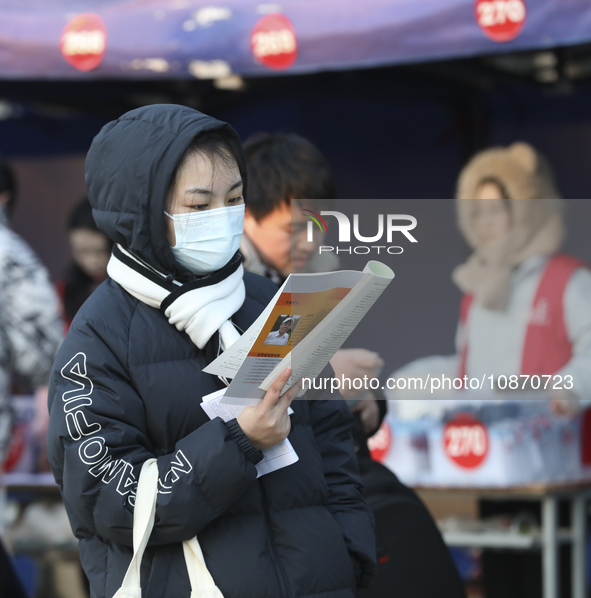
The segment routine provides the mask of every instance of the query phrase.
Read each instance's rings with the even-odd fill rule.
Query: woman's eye
[[[208,208],[209,206],[209,204],[198,204],[191,206],[192,209],[199,210],[203,210]]]
[[[237,203],[243,199],[242,195],[239,196],[234,198],[232,198],[227,201],[232,204],[233,203]]]

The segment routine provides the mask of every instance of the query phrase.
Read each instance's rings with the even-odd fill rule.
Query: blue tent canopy
[[[527,6],[527,13],[520,32],[511,41],[497,42],[489,38],[477,21],[474,0],[284,0],[278,4],[240,0],[213,0],[216,5],[199,0],[5,0],[0,7],[0,77],[20,79],[175,78],[217,78],[235,74],[246,77],[280,74],[302,74],[322,71],[372,67],[577,44],[591,41],[591,3],[587,0],[500,0],[508,5],[516,1]],[[94,51],[100,64],[91,70],[79,70],[65,59],[60,46],[67,31],[73,32],[67,40],[74,63],[77,52]],[[102,19],[104,31],[97,34],[93,26],[73,22],[76,16],[90,12]],[[253,52],[256,31],[263,32],[257,39],[268,45],[257,58]],[[273,14],[281,14],[280,21],[286,24],[282,33],[268,21]],[[286,58],[280,68],[272,64],[274,58],[282,58]]]

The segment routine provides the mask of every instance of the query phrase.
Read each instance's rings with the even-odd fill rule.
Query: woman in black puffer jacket
[[[188,108],[162,105],[136,109],[104,127],[93,142],[86,161],[86,183],[98,227],[116,244],[106,280],[78,312],[55,362],[50,385],[49,458],[75,534],[79,538],[81,559],[94,598],[111,598],[120,585],[131,558],[134,495],[141,465],[156,456],[160,473],[155,525],[143,564],[142,583],[145,598],[189,598],[190,587],[180,543],[197,535],[209,570],[225,598],[353,598],[355,585],[364,585],[375,569],[375,548],[371,514],[362,499],[355,455],[350,433],[351,415],[343,400],[326,400],[321,391],[307,391],[306,400],[293,401],[293,416],[286,415],[291,396],[271,388],[260,406],[245,408],[236,421],[209,420],[200,405],[202,397],[224,386],[221,381],[201,370],[251,325],[276,292],[276,286],[262,277],[243,272],[238,246],[246,176],[240,143],[232,127]],[[261,449],[281,441],[287,434],[300,459],[294,464],[257,479],[255,465],[261,458]],[[213,216],[225,214],[222,225]],[[282,388],[286,374],[274,386]]]

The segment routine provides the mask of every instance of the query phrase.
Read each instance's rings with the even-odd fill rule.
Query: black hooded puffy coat
[[[207,362],[206,351],[199,350],[186,335],[169,324],[162,312],[141,303],[110,279],[101,285],[77,314],[55,362],[50,384],[49,458],[79,544],[82,563],[89,580],[93,598],[111,598],[120,585],[131,558],[134,491],[142,462],[156,456],[160,473],[155,527],[142,566],[143,598],[189,598],[190,588],[180,543],[197,534],[210,572],[226,598],[352,598],[356,579],[362,582],[373,573],[375,554],[372,514],[362,500],[355,455],[350,437],[351,415],[343,400],[323,400],[322,391],[308,391],[307,400],[294,401],[290,439],[299,457],[299,462],[257,480],[250,442],[241,432],[217,419],[209,421],[200,406],[201,397],[221,387],[218,379],[201,371]],[[158,270],[190,281],[191,275],[175,262],[166,239],[163,214],[165,196],[173,170],[193,137],[206,130],[222,127],[235,134],[228,125],[181,106],[152,106],[133,111],[105,126],[94,141],[87,159],[87,187],[98,225],[108,235]],[[245,273],[246,301],[232,319],[242,331],[249,327],[277,291],[269,280]]]

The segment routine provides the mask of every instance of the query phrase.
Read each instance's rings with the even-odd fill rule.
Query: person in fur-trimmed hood
[[[472,377],[513,376],[518,379],[520,389],[530,375],[532,389],[548,387],[545,396],[551,396],[550,406],[556,414],[575,414],[591,397],[591,272],[584,262],[559,252],[565,237],[564,214],[565,202],[561,199],[548,163],[533,147],[524,143],[515,143],[506,148],[494,148],[479,153],[464,168],[459,178],[457,193],[457,207],[459,228],[473,251],[472,255],[453,272],[453,280],[464,293],[458,332],[458,357],[455,363],[459,375]],[[485,553],[483,563],[484,588],[487,596],[509,598],[523,595],[523,569],[518,575],[506,574],[508,562],[506,555]],[[583,463],[591,462],[591,413],[588,408],[583,417],[582,435]],[[480,506],[484,517],[506,512],[510,507],[484,503]],[[562,463],[564,473],[577,471],[577,463]]]
[[[497,311],[503,311],[507,306],[510,276],[514,268],[528,259],[537,255],[549,256],[557,252],[564,238],[563,212],[563,202],[559,197],[550,168],[545,159],[528,144],[517,142],[507,148],[493,148],[477,154],[464,168],[459,177],[457,193],[457,204],[459,227],[469,245],[474,251],[469,260],[453,272],[453,280],[465,293],[473,293],[482,306]],[[482,211],[483,204],[490,209]]]
[[[427,357],[416,361],[393,373],[394,377],[429,374],[482,378],[517,375],[555,375],[563,377],[562,388],[554,390],[553,409],[559,412],[572,412],[578,409],[578,400],[591,400],[591,273],[584,262],[559,252],[565,237],[564,212],[566,203],[561,199],[547,161],[529,144],[518,142],[506,148],[494,148],[483,151],[470,160],[459,176],[456,201],[459,227],[472,252],[467,261],[453,270],[452,279],[464,294],[456,340],[457,353],[452,356]],[[420,402],[409,403],[402,401],[398,413],[410,415],[420,409],[432,409],[433,401],[421,406]],[[402,399],[404,393],[390,393],[391,398]]]
[[[565,205],[559,194],[550,168],[546,160],[530,145],[518,141],[507,148],[495,148],[484,151],[473,158],[462,171],[458,181],[457,206],[459,227],[474,253],[453,272],[453,280],[464,293],[461,312],[460,374],[472,376],[491,375],[559,375],[567,380],[556,394],[557,399],[591,399],[591,274],[584,262],[558,253],[565,237],[564,214]],[[573,402],[559,401],[553,405],[559,410],[573,406]]]
[[[564,216],[565,204],[558,191],[548,163],[534,148],[524,143],[515,143],[509,147],[484,150],[467,163],[459,177],[456,203],[459,228],[472,251],[466,262],[455,269],[451,277],[464,294],[456,337],[456,354],[447,356],[431,356],[416,360],[391,374],[391,378],[439,376],[476,378],[483,380],[494,379],[516,377],[521,388],[528,375],[534,378],[533,388],[547,386],[549,376],[556,376],[540,398],[551,398],[549,405],[557,413],[572,414],[579,410],[580,401],[591,400],[591,273],[584,262],[559,253],[565,236]],[[483,559],[484,591],[489,598],[523,596],[529,588],[529,576],[515,561],[516,557],[485,552]],[[455,393],[442,391],[436,398],[451,399],[434,401],[432,395],[409,391],[389,391],[388,397],[397,400],[393,405],[401,419],[414,419],[422,415],[443,416],[446,409],[467,405]],[[590,457],[591,420],[586,412],[584,419],[590,423],[583,426],[583,455]],[[481,505],[482,513],[489,516],[510,512],[510,507],[491,505],[484,501]],[[547,473],[533,463],[528,463],[528,472],[534,479]],[[563,472],[576,473],[578,463],[563,463]],[[514,401],[520,396],[514,392],[511,397]]]

